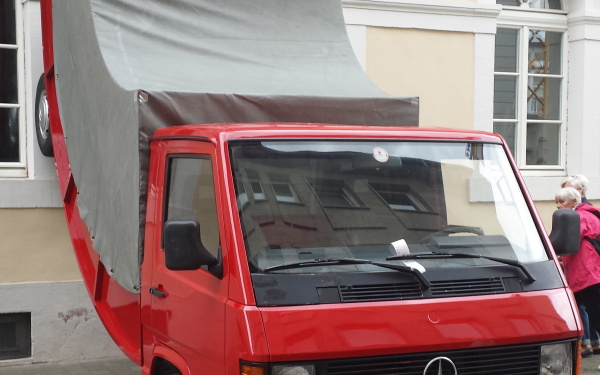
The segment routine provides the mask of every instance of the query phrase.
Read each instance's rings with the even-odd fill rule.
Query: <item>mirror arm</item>
[[[217,259],[218,263],[216,265],[208,266],[208,271],[216,277],[220,279],[223,279],[223,263],[221,247],[219,244],[218,250],[218,254]]]

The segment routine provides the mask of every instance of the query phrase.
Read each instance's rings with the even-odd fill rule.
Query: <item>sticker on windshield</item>
[[[384,163],[388,161],[389,160],[389,156],[388,152],[384,149],[380,147],[375,147],[373,150],[373,158],[379,162]]]

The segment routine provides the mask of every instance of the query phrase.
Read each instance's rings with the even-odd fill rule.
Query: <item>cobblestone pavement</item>
[[[37,364],[8,366],[0,367],[0,374],[3,375],[141,375],[141,369],[128,359],[120,359],[100,360],[77,363],[59,364]],[[600,375],[600,371],[598,367],[600,364],[600,355],[596,355],[582,360],[581,375]]]

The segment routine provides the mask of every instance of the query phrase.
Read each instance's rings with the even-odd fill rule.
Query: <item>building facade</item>
[[[357,57],[373,82],[387,93],[399,96],[416,96],[420,98],[420,126],[485,130],[502,134],[507,141],[548,231],[554,206],[554,195],[565,176],[584,173],[591,181],[587,195],[590,200],[600,200],[600,152],[597,146],[600,137],[600,70],[596,64],[600,57],[600,0],[342,0],[349,35]],[[37,143],[35,111],[37,84],[43,70],[39,0],[6,0],[0,4],[0,192],[0,366],[21,363],[79,360],[123,355],[104,331],[84,288],[72,250],[63,212],[53,159],[42,156]]]

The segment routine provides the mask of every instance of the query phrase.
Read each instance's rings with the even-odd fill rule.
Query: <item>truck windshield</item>
[[[549,259],[517,181],[501,145],[497,144],[460,142],[371,140],[367,141],[272,141],[240,141],[231,143],[231,156],[238,207],[250,268],[253,273],[291,274],[355,272],[388,272],[392,269],[424,273],[430,270],[450,268],[459,269],[482,266],[512,265],[521,276],[527,272],[527,265]]]

